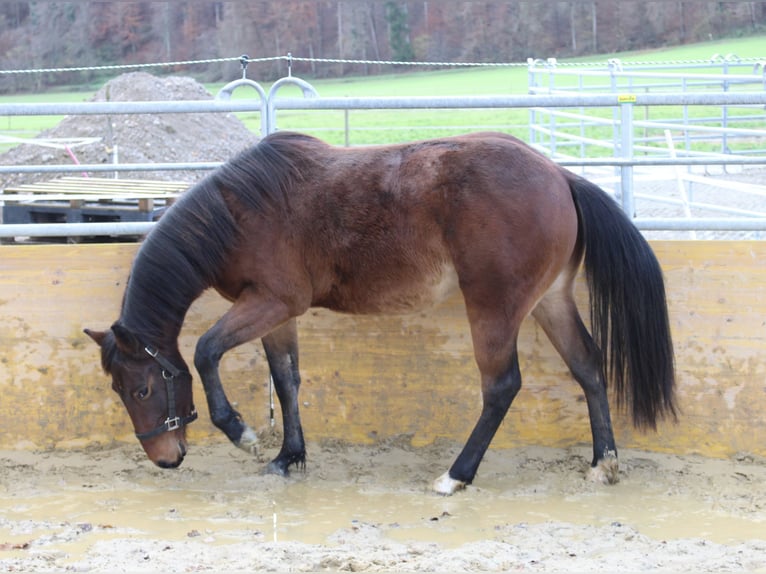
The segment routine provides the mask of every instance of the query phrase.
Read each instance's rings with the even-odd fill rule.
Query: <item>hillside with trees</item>
[[[367,61],[472,62],[519,62],[531,57],[567,57],[682,44],[763,30],[766,26],[766,2],[653,1],[607,0],[562,2],[496,1],[415,1],[393,0],[359,1],[315,1],[283,0],[276,2],[0,2],[0,70],[60,68],[232,58],[245,54],[254,59],[292,54],[304,58],[360,60],[364,63],[333,63],[297,62],[294,70],[308,78],[379,73],[386,70]],[[0,92],[38,90],[50,85],[78,83],[92,79],[92,72],[0,75]],[[238,62],[199,63],[183,70],[205,81],[228,79],[237,74]],[[274,79],[284,71],[276,61],[253,64],[252,76],[264,80]]]

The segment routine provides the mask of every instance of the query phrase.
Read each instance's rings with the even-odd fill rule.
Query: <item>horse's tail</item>
[[[569,175],[570,189],[579,213],[580,240],[585,246],[584,267],[590,294],[590,316],[594,340],[601,350],[605,374],[612,383],[616,392],[618,405],[631,411],[634,425],[640,428],[656,428],[657,420],[667,415],[676,418],[674,358],[662,270],[649,244],[613,199],[596,185],[582,178]]]

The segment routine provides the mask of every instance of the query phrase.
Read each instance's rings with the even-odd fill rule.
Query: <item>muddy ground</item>
[[[169,472],[152,466],[137,444],[70,452],[0,451],[0,571],[146,572],[247,571],[572,571],[766,572],[766,461],[743,455],[733,461],[625,450],[621,452],[621,481],[615,486],[596,485],[583,480],[590,455],[588,446],[560,449],[533,447],[489,451],[472,486],[449,498],[430,493],[429,482],[444,471],[459,450],[459,444],[441,443],[425,448],[411,448],[405,438],[370,446],[352,446],[341,443],[309,444],[308,468],[285,479],[260,474],[265,458],[257,461],[226,443],[193,447],[181,468]],[[269,445],[263,455],[275,456],[276,445]]]

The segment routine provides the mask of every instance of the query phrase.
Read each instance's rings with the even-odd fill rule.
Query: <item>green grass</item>
[[[293,129],[311,133],[333,143],[368,144],[409,140],[486,129],[499,129],[529,140],[529,110],[523,109],[480,110],[461,109],[457,110],[426,110],[280,111],[277,118],[279,129]],[[527,94],[528,74],[526,65],[508,67],[455,68],[435,71],[402,71],[375,76],[311,80],[321,97],[449,96]],[[665,49],[596,56],[561,62],[604,62],[609,58],[618,58],[624,62],[674,62],[692,60],[707,60],[714,54],[734,54],[743,58],[766,58],[766,36],[730,39]],[[0,117],[0,134],[28,137],[59,122],[61,118],[49,116]],[[0,96],[0,102],[67,102],[87,100],[96,90],[92,87],[81,90],[55,91],[39,94]],[[658,107],[650,110],[636,109],[636,118],[666,119],[680,117],[681,109]],[[689,107],[691,117],[707,117],[720,116],[720,109],[713,108]],[[252,131],[258,132],[260,125],[259,113],[237,114]],[[587,128],[588,136],[611,137],[611,128]],[[253,97],[255,93],[247,88],[235,91],[234,99]],[[589,113],[602,117],[611,117],[612,109],[591,109]],[[278,93],[285,96],[299,95],[297,88],[285,87]],[[575,86],[575,80],[557,79],[557,86]],[[604,79],[588,79],[584,86],[603,84]],[[674,71],[681,73],[698,73],[691,66]],[[214,95],[224,84],[207,85]],[[579,124],[567,129],[572,133],[579,133]],[[267,92],[271,84],[262,83]],[[346,123],[350,125],[350,132],[345,130]]]

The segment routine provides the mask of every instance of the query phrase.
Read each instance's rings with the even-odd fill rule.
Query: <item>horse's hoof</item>
[[[590,467],[586,476],[586,480],[602,484],[616,484],[619,480],[619,466],[617,457],[615,451],[608,451],[602,459],[594,466]]]
[[[289,477],[289,471],[286,466],[282,465],[275,461],[271,461],[263,470],[263,474],[268,475],[275,475],[280,476],[285,478]]]
[[[255,456],[259,456],[259,441],[256,432],[247,425],[239,439],[235,444],[239,448]]]
[[[449,472],[446,472],[435,480],[432,487],[437,494],[448,496],[453,494],[456,492],[465,488],[466,484],[465,482],[453,479],[449,476]]]

